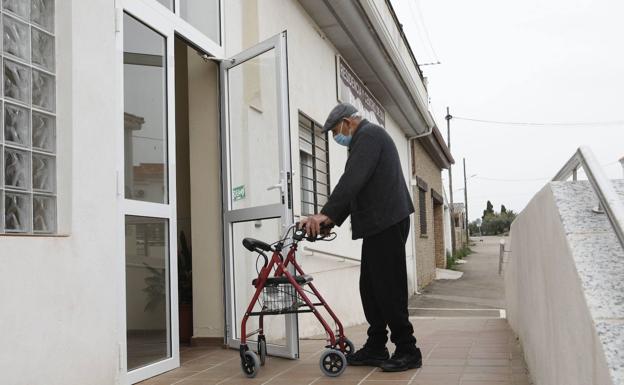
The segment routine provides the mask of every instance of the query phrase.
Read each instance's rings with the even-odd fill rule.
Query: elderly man
[[[349,103],[341,103],[331,111],[323,127],[324,132],[331,130],[335,141],[339,144],[348,147],[349,153],[344,172],[320,213],[303,219],[301,223],[309,234],[314,236],[321,232],[321,225],[335,224],[340,226],[350,214],[353,239],[363,238],[361,259],[360,288],[361,299],[366,319],[369,324],[367,341],[362,348],[348,357],[349,365],[379,366],[385,371],[401,371],[422,366],[422,357],[413,334],[413,327],[408,318],[407,299],[407,279],[405,245],[409,233],[410,223],[409,215],[415,211],[404,179],[397,149],[392,139],[384,129],[360,117],[356,108]],[[386,347],[388,326],[391,332],[391,341],[397,346],[391,358]]]

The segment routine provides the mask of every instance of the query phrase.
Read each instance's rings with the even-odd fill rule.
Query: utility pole
[[[465,210],[465,214],[466,236],[466,240],[468,246],[470,244],[469,239],[469,228],[468,207],[468,197],[467,188],[466,167],[466,163],[465,158],[463,158],[463,162],[464,182],[464,190]]]
[[[449,196],[450,200],[449,209],[451,217],[451,237],[452,245],[451,249],[454,254],[455,251],[455,236],[456,238],[455,229],[455,222],[453,204],[453,195],[452,172],[452,168],[450,164],[448,170],[449,176]],[[447,105],[447,114],[445,118],[447,122],[447,144],[450,153],[451,151],[450,121],[452,118],[449,111],[449,107]]]

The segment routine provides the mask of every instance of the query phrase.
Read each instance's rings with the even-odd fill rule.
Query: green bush
[[[464,258],[469,255],[473,253],[473,252],[470,248],[466,246],[461,249],[457,250],[451,255],[451,253],[447,251],[446,256],[447,265],[447,269],[455,270],[455,266],[457,265],[457,261]]]
[[[451,253],[447,251],[446,254],[446,268],[449,269],[453,270],[455,265],[456,265],[456,259],[455,257],[451,255]]]

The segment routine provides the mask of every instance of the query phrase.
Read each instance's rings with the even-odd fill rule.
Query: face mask
[[[347,137],[347,135],[342,134],[342,125],[339,133],[334,136],[334,140],[340,145],[348,147],[352,139],[352,135],[350,133]]]

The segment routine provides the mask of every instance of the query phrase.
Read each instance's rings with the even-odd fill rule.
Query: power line
[[[426,39],[432,52],[436,62],[440,64],[439,58],[432,43],[426,23],[422,15],[423,15],[422,10],[419,4],[420,0],[414,0],[414,4],[416,8],[417,12],[417,16],[418,16],[420,20],[424,30]]]
[[[428,45],[433,55],[435,65],[436,64],[440,64],[440,61],[431,41],[427,26],[424,21],[420,7],[418,3],[419,0],[408,0],[408,7],[411,14],[415,21],[422,26],[422,30],[424,31],[424,35],[427,43],[422,45]],[[424,43],[425,42],[419,34],[420,41]],[[416,6],[416,11],[412,6],[412,2]]]
[[[486,180],[488,181],[501,182],[523,182],[544,181],[550,180],[553,178],[551,177],[534,178],[522,179],[509,179],[493,178],[478,176],[478,175],[471,178]],[[614,162],[607,163],[605,164],[601,164],[602,167],[605,167],[613,165],[619,162],[620,161],[616,161]]]
[[[522,122],[490,120],[456,116],[453,116],[453,119],[476,122],[480,123],[493,124],[511,125],[528,126],[593,126],[602,125],[600,126],[609,125],[624,125],[624,120],[614,121],[605,121],[583,122]]]
[[[543,181],[551,179],[551,177],[536,178],[524,179],[506,179],[492,178],[476,176],[473,178],[478,179],[480,179],[489,181],[504,182],[520,182],[539,181]]]

